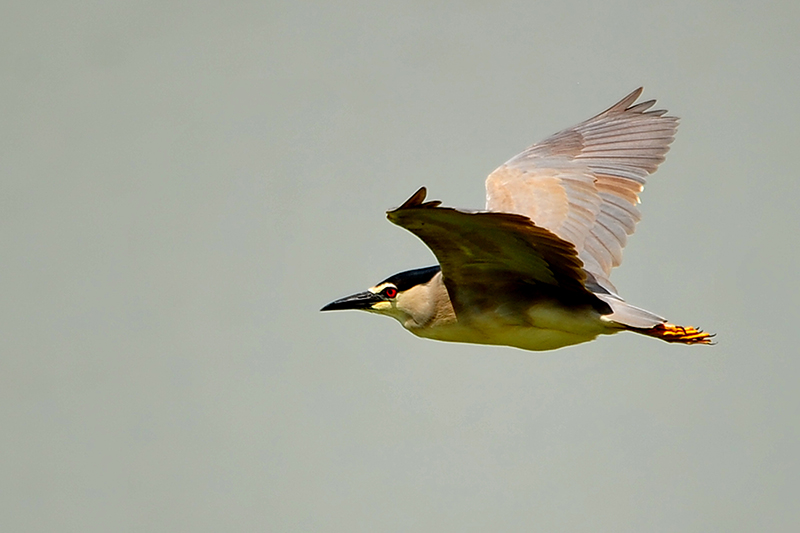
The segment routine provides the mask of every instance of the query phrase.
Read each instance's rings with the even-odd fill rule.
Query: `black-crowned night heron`
[[[445,341],[512,346],[528,350],[547,350],[589,341],[601,334],[631,331],[673,342],[688,344],[711,344],[711,335],[697,329],[669,324],[664,318],[624,302],[609,280],[612,268],[621,264],[623,247],[641,216],[636,206],[646,178],[663,162],[677,128],[678,119],[661,110],[650,110],[655,100],[634,104],[642,91],[641,87],[598,116],[554,135],[522,152],[491,173],[486,181],[486,211],[473,213],[440,206],[441,201],[425,201],[426,189],[421,188],[401,206],[386,213],[389,220],[419,236],[434,253],[440,265],[398,273],[366,291],[334,301],[321,310],[358,309],[393,317],[416,336]]]

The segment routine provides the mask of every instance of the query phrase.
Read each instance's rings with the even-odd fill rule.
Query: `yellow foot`
[[[649,328],[632,328],[634,331],[661,339],[667,342],[673,342],[687,344],[713,344],[712,339],[714,335],[705,332],[696,328],[680,326],[669,323],[665,323]]]

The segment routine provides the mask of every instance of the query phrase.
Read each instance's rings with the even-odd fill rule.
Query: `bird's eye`
[[[396,288],[392,287],[386,287],[382,292],[382,294],[388,298],[395,298],[398,292]]]

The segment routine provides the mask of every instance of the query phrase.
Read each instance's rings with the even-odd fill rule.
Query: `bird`
[[[400,206],[386,212],[388,220],[418,236],[431,250],[440,264],[396,273],[365,291],[336,300],[324,306],[320,311],[361,310],[394,318],[406,329],[419,337],[442,341],[507,346],[533,351],[551,350],[591,341],[602,335],[629,331],[676,344],[712,344],[713,335],[695,327],[674,325],[659,315],[625,302],[609,279],[613,268],[621,264],[623,248],[641,217],[637,204],[647,178],[663,161],[677,130],[678,118],[668,115],[666,110],[652,110],[655,99],[636,103],[643,92],[640,87],[600,114],[538,142],[494,170],[486,180],[486,209],[478,212],[442,206],[440,201],[426,201],[427,189],[422,187]]]

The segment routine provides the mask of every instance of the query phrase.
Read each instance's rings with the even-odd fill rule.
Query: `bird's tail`
[[[615,295],[607,294],[594,294],[612,308],[612,313],[603,317],[606,319],[620,325],[623,329],[661,339],[667,342],[687,344],[712,344],[713,335],[691,326],[679,326],[668,322],[663,318],[650,312],[627,303]]]

